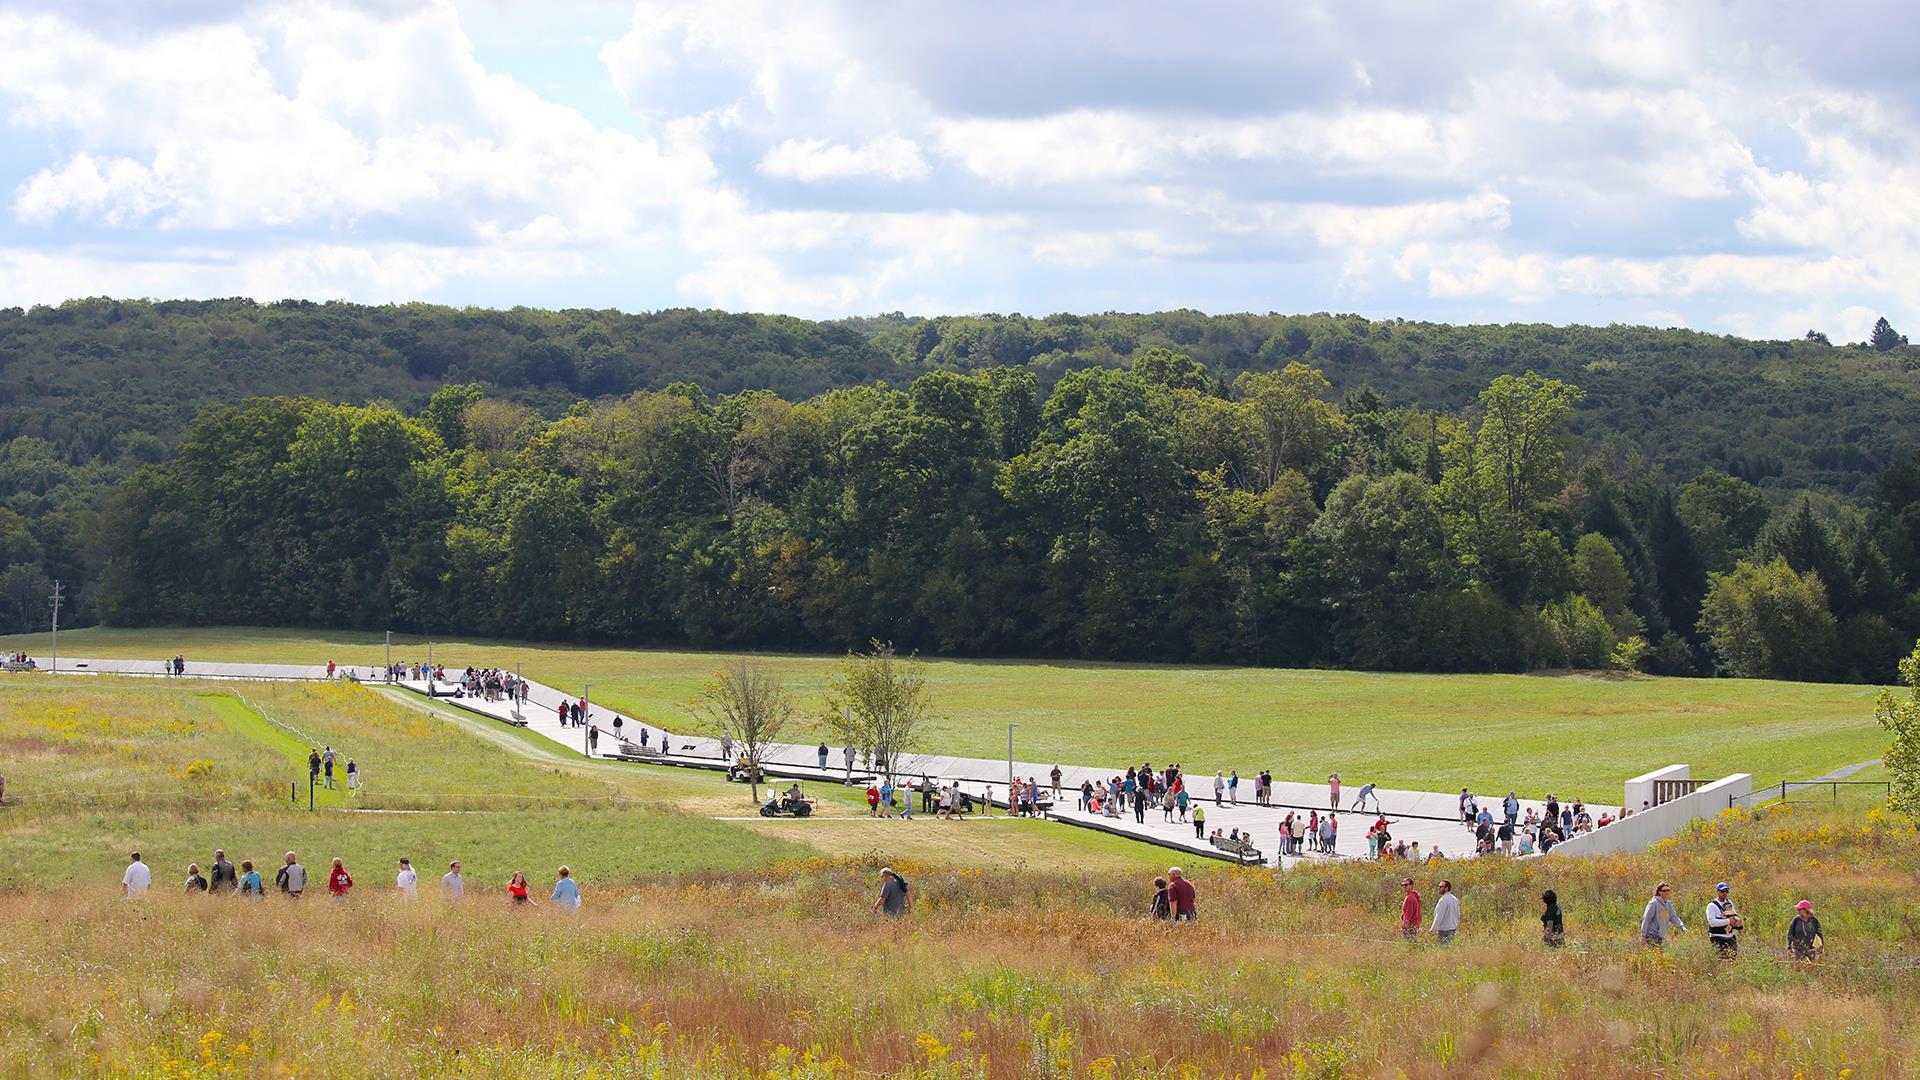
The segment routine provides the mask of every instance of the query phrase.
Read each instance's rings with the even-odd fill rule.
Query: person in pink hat
[[[1787,943],[1790,952],[1795,960],[1810,962],[1817,961],[1824,946],[1819,919],[1813,913],[1811,902],[1804,899],[1795,904],[1796,913],[1788,928]]]

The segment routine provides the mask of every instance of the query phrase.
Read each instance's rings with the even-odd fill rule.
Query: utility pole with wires
[[[60,612],[64,599],[63,595],[62,582],[55,580],[50,596],[52,641],[50,670],[54,672],[58,671],[58,663],[57,640]]]

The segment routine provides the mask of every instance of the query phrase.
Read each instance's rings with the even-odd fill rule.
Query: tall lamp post
[[[590,714],[590,682],[585,682],[583,686],[582,700],[583,704],[582,720],[583,730],[583,755],[591,758],[590,733],[592,729]]]
[[[63,592],[61,582],[55,581],[50,595],[52,643],[51,648],[52,652],[50,670],[57,673],[57,640],[59,613],[63,602]]]
[[[385,631],[385,681],[392,681],[393,667],[391,663],[391,630]]]

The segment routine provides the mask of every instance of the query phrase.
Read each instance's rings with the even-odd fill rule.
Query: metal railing
[[[1751,807],[1779,802],[1785,804],[1823,801],[1837,804],[1841,794],[1841,788],[1880,788],[1883,801],[1891,795],[1891,781],[1865,781],[1817,779],[1800,781],[1785,781],[1756,790],[1745,796],[1729,796],[1729,808],[1740,806]],[[1823,800],[1819,796],[1823,790],[1827,797]]]

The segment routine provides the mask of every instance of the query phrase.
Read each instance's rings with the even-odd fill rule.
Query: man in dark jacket
[[[223,850],[216,850],[210,870],[210,884],[213,892],[232,892],[238,889],[237,873],[232,863],[227,860]]]

